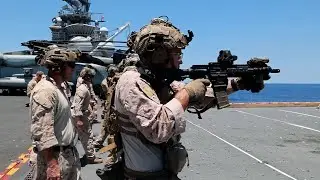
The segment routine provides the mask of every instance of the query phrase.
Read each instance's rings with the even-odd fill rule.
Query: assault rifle
[[[221,50],[217,59],[217,62],[210,62],[206,65],[193,65],[188,69],[179,69],[176,73],[169,75],[175,80],[181,81],[187,78],[194,79],[203,78],[210,79],[214,93],[215,99],[216,99],[217,109],[222,109],[226,107],[230,106],[228,96],[227,90],[228,82],[228,77],[248,77],[254,81],[252,82],[260,82],[263,80],[269,80],[270,78],[269,73],[279,73],[281,69],[274,69],[266,65],[269,61],[269,59],[255,58],[250,59],[246,64],[233,64],[237,60],[237,56],[232,55],[229,50]],[[208,109],[197,111],[198,115],[203,111],[203,112]]]

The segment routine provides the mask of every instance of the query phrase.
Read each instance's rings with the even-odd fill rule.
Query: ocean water
[[[232,102],[316,102],[320,101],[320,84],[265,84],[265,87],[261,92],[257,93],[252,93],[249,91],[239,91],[229,95],[229,101]]]

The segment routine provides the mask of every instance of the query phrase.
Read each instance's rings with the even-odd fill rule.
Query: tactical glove
[[[261,91],[264,87],[264,81],[270,79],[270,75],[267,73],[261,73],[263,74],[259,74],[247,75],[238,79],[237,83],[236,83],[238,87],[237,88],[241,90],[245,90],[244,89],[248,91],[251,90],[251,92],[256,93]],[[247,62],[248,66],[251,68],[259,68],[268,67],[267,63],[270,61],[268,59],[254,58],[253,59]]]
[[[245,90],[253,92],[251,93],[256,93],[261,91],[264,87],[264,80],[263,76],[246,76],[244,77],[243,77],[236,79],[233,83],[235,82],[236,85],[233,85],[234,89],[239,90]]]
[[[196,79],[189,83],[183,88],[188,92],[189,96],[189,103],[198,102],[203,100],[204,99],[207,88],[207,86],[209,86],[211,84],[209,80],[205,79]]]

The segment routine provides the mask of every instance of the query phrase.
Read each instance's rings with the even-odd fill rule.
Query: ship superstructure
[[[103,57],[108,58],[112,57],[113,53],[116,51],[113,40],[118,34],[122,32],[129,27],[129,23],[127,23],[123,26],[118,28],[117,29],[114,34],[110,35],[108,29],[105,27],[100,27],[100,23],[105,22],[103,17],[99,20],[92,20],[92,14],[94,13],[89,12],[90,6],[89,0],[63,0],[67,2],[67,5],[63,6],[59,12],[57,16],[52,19],[52,25],[49,27],[51,31],[51,41],[41,40],[32,40],[21,44],[27,46],[35,51],[39,50],[38,47],[45,47],[51,44],[56,44],[59,46],[65,46],[72,49],[77,49],[84,53],[88,53],[92,56],[99,56]],[[119,43],[125,43],[124,41]]]
[[[107,65],[120,62],[121,58],[125,57],[126,47],[126,41],[113,41],[117,36],[129,27],[129,22],[120,27],[115,29],[111,35],[110,31],[105,27],[99,25],[104,22],[104,16],[99,20],[93,20],[92,17],[93,13],[89,12],[90,6],[89,0],[64,0],[67,4],[63,6],[56,16],[52,18],[52,23],[49,27],[51,34],[51,40],[30,40],[20,44],[29,48],[28,50],[9,52],[0,53],[0,89],[9,89],[9,91],[15,91],[18,89],[26,89],[27,85],[34,73],[40,70],[45,72],[47,70],[37,64],[37,55],[40,53],[50,45],[54,45],[71,49],[76,49],[81,51],[82,55],[78,62],[71,82],[75,84],[79,73],[83,67],[89,65],[95,69],[97,73],[93,81],[96,92],[100,92],[100,82],[107,76],[105,68]],[[115,43],[121,43],[125,45],[116,46]],[[125,47],[121,49],[117,47]],[[29,71],[33,73],[28,74]]]

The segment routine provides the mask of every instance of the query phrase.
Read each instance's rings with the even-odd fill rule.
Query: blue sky
[[[280,68],[282,73],[272,75],[271,83],[320,83],[319,73],[320,63],[319,53],[320,47],[320,25],[319,21],[320,15],[320,0],[275,0],[271,1],[253,0],[231,0],[227,1],[207,0],[188,1],[184,0],[167,0],[157,1],[137,0],[133,1],[125,0],[120,1],[108,0],[91,0],[91,12],[103,13],[106,21],[104,25],[110,30],[123,25],[127,22],[131,22],[130,29],[136,31],[151,20],[151,18],[165,15],[186,34],[188,29],[193,30],[195,37],[191,43],[184,52],[184,63],[182,67],[186,68],[193,64],[205,64],[211,61],[215,61],[220,49],[228,49],[238,56],[238,63],[242,63],[254,56],[270,58],[270,65],[275,68]],[[0,37],[1,41],[0,52],[26,49],[19,43],[33,39],[39,39],[50,40],[51,36],[49,28],[51,20],[65,3],[61,0],[11,0],[2,2],[2,9],[0,13],[1,22]],[[130,31],[125,31],[117,40],[124,40]],[[98,20],[101,15],[94,15]]]

